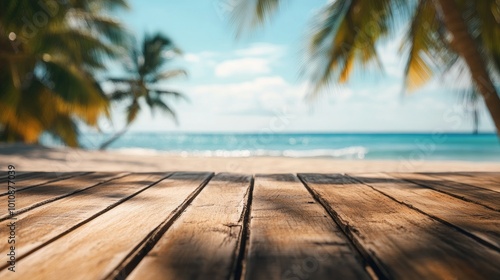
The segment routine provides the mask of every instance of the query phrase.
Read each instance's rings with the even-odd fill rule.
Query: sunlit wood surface
[[[8,212],[7,187],[0,193],[0,249],[2,257],[0,279],[295,279],[500,279],[500,173],[395,173],[359,174],[260,174],[252,175],[221,173],[166,172],[162,173],[110,173],[88,172],[62,173],[25,172],[16,177],[15,220]],[[6,254],[10,251],[8,224],[16,222],[16,272],[9,272]],[[6,187],[8,179],[4,176],[0,180]]]

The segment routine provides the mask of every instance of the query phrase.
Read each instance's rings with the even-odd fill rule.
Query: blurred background
[[[103,149],[183,156],[221,157],[316,157],[350,159],[396,159],[412,157],[416,152],[431,160],[500,161],[500,147],[497,134],[500,126],[500,101],[498,97],[500,60],[500,3],[494,0],[475,1],[459,0],[421,1],[384,0],[380,1],[346,0],[329,1],[227,0],[188,1],[54,0],[26,1],[4,0],[0,5],[0,136],[2,142],[78,147],[91,150]]]

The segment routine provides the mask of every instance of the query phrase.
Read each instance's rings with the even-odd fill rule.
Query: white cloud
[[[189,54],[184,55],[184,59],[189,62],[197,63],[198,62],[201,60],[199,56],[195,54],[191,54],[187,53]]]
[[[215,69],[215,75],[218,77],[225,78],[233,76],[244,75],[253,75],[266,74],[271,71],[270,65],[270,61],[266,59],[258,58],[244,58],[240,59],[228,60],[218,64]]]
[[[250,81],[238,83],[222,84],[218,84],[202,85],[194,87],[195,88],[191,91],[196,94],[206,94],[229,95],[235,95],[237,96],[248,95],[252,96],[256,94],[277,90],[281,90],[285,88],[290,86],[282,77],[278,76],[274,76],[272,77],[261,77]]]
[[[190,97],[200,104],[217,104],[214,106],[205,106],[219,114],[240,114],[267,115],[284,106],[289,107],[295,107],[303,104],[306,91],[305,84],[297,85],[290,84],[279,76],[270,76],[268,77],[261,77],[248,81],[239,83],[219,84],[208,84],[193,87],[189,92],[195,96]]]
[[[286,54],[286,48],[280,45],[265,43],[254,43],[247,47],[238,49],[228,52],[219,52],[207,51],[195,53],[186,53],[183,60],[188,63],[191,72],[195,72],[197,77],[207,77],[213,73],[218,78],[226,78],[236,76],[242,76],[246,75],[252,77],[259,75],[272,73],[271,64],[278,62]]]
[[[206,61],[211,61],[217,57],[219,53],[206,51],[205,52],[193,53],[188,53],[183,56],[186,61],[189,62],[196,63]]]
[[[218,64],[215,69],[215,75],[218,77],[225,78],[233,76],[246,75],[256,75],[267,74],[271,72],[271,63],[277,60],[285,54],[285,48],[279,45],[264,43],[256,43],[247,48],[236,50],[230,55],[236,58],[232,59],[229,59]]]
[[[273,44],[263,43],[256,43],[254,44],[253,44],[248,48],[237,50],[235,52],[236,55],[241,56],[247,57],[252,56],[280,56],[284,54],[286,49],[282,46]]]

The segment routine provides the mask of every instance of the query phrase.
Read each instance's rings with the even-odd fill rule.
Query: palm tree
[[[168,70],[164,70],[164,66],[176,56],[180,54],[180,50],[176,47],[170,39],[160,34],[151,36],[145,35],[141,48],[131,49],[127,71],[130,77],[122,78],[112,78],[108,80],[115,84],[114,91],[109,95],[110,100],[119,102],[124,101],[130,103],[127,107],[127,117],[125,127],[101,145],[100,150],[105,149],[125,133],[136,118],[141,109],[142,100],[149,106],[153,113],[157,109],[167,114],[177,122],[176,114],[164,100],[164,97],[186,98],[183,94],[170,90],[160,88],[156,86],[159,83],[181,75],[186,75],[185,71],[180,69]]]
[[[28,143],[36,143],[43,132],[48,132],[69,146],[78,146],[78,129],[76,123],[81,121],[91,126],[97,126],[98,117],[107,114],[108,102],[95,77],[96,72],[105,70],[103,59],[116,57],[120,51],[119,46],[124,44],[126,36],[121,23],[106,15],[113,8],[127,8],[126,2],[121,0],[84,0],[60,1],[42,0],[38,1],[22,0],[3,0],[0,14],[0,141],[22,141]]]
[[[407,56],[405,87],[411,89],[423,85],[436,73],[461,66],[469,72],[468,77],[473,83],[474,90],[480,93],[495,124],[497,133],[500,137],[500,100],[494,81],[499,77],[500,67],[500,2],[496,0],[483,0],[477,1],[455,0],[337,0],[327,3],[315,18],[315,24],[309,42],[307,63],[304,71],[316,85],[314,93],[332,81],[343,83],[347,81],[358,60],[363,65],[380,64],[375,46],[377,42],[394,34],[404,26],[409,27],[401,49]],[[245,1],[239,0],[234,10],[239,31],[265,21],[280,5],[283,1],[277,0],[259,0]]]

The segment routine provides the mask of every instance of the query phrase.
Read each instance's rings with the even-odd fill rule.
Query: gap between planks
[[[16,208],[13,216],[8,213],[0,216],[0,222],[16,216],[41,206],[81,192],[91,188],[99,186],[104,183],[126,176],[128,173],[89,173],[81,176],[73,177],[62,181],[58,181],[23,190],[21,193],[16,193]],[[8,200],[0,200],[0,208],[7,209]]]
[[[490,174],[474,173],[466,174],[456,172],[458,173],[420,173],[422,174],[437,178],[445,179],[457,183],[464,183],[475,187],[492,190],[496,192],[500,192],[500,176],[497,178]]]
[[[500,275],[500,268],[495,264],[500,258],[500,254],[450,227],[393,200],[371,188],[343,175],[335,174],[299,174],[306,185],[319,199],[363,253],[373,260],[384,278],[406,278],[411,279],[434,278],[450,278],[463,277],[477,279],[487,279],[493,275]]]
[[[434,177],[422,174],[414,173],[388,173],[388,175],[405,180],[446,194],[470,202],[475,203],[492,210],[500,212],[500,193],[492,190],[458,182],[445,180],[439,177]]]
[[[165,233],[189,206],[211,180],[214,176],[214,173],[210,173],[188,197],[159,225],[146,236],[108,275],[104,279],[124,279],[128,277],[130,273],[134,271],[134,270],[144,258],[155,246]]]
[[[136,255],[139,260],[138,265],[131,272],[128,279],[203,279],[209,275],[214,279],[233,279],[239,251],[248,200],[251,181],[251,176],[225,173],[219,173],[210,180],[203,189],[187,206],[181,215],[169,220],[168,231],[165,227],[162,235],[159,235],[150,242],[150,250],[145,254]],[[115,274],[107,278],[117,278]]]
[[[137,266],[155,247],[162,237],[168,233],[173,224],[182,219],[193,203],[199,196],[209,182],[211,178],[207,178],[185,201],[174,210],[172,215],[161,223],[149,234],[131,252],[108,276],[108,278],[117,277],[123,277],[134,271]],[[392,275],[386,271],[384,267],[376,264],[381,260],[374,261],[378,256],[373,257],[375,253],[364,247],[364,245],[358,242],[356,229],[345,223],[339,215],[325,199],[318,195],[318,193],[306,183],[302,177],[308,174],[299,174],[298,178],[302,181],[302,185],[322,207],[334,221],[342,230],[345,237],[359,252],[365,261],[370,265],[368,270],[373,268],[375,275],[371,274],[370,276],[383,278]],[[242,211],[243,222],[239,240],[238,240],[235,251],[235,260],[236,266],[233,270],[232,278],[236,279],[245,278],[246,274],[246,267],[248,264],[249,244],[252,237],[251,226],[251,220],[254,186],[254,178],[252,177],[248,192],[247,204]],[[454,226],[454,224],[431,213],[424,212],[418,208],[412,207],[412,204],[402,202],[370,185],[364,184],[367,187],[385,196],[393,201],[429,217],[447,226]],[[485,206],[472,201],[472,202],[458,195],[452,195],[447,192],[436,189],[411,182],[410,179],[405,181],[418,186],[444,195],[448,195],[452,199],[459,199],[465,203],[473,203],[479,207]],[[41,207],[33,211],[35,211],[43,207],[48,207],[51,205],[45,204]],[[77,192],[83,192],[93,187],[89,187]],[[495,211],[495,210],[485,207],[486,211]],[[92,219],[97,218],[105,212],[96,215]],[[65,233],[50,241],[51,242],[66,234]],[[70,199],[70,194],[61,198]],[[86,221],[77,226],[85,225]],[[119,202],[114,206],[117,206],[123,202]],[[70,232],[77,228],[71,228]],[[343,176],[351,179],[352,177]],[[28,214],[32,211],[30,211],[24,214]],[[36,248],[42,248],[43,245]],[[356,182],[360,183],[358,179]]]
[[[332,275],[345,279],[371,279],[370,270],[366,268],[366,263],[321,204],[317,203],[301,181],[294,174],[277,174],[275,175],[256,175],[254,186],[249,229],[250,233],[246,255],[245,268],[241,279],[331,279]]]
[[[163,175],[157,174],[132,174],[110,181],[104,183],[97,188],[92,188],[82,191],[78,197],[72,196],[66,197],[62,199],[56,204],[47,204],[40,207],[17,216],[16,224],[18,227],[16,234],[18,238],[23,240],[23,244],[18,249],[16,253],[18,261],[30,254],[52,242],[82,225],[99,216],[171,175],[172,173],[167,172]],[[7,251],[8,243],[0,243],[0,252]],[[8,224],[9,220],[0,223],[2,228]],[[0,237],[7,239],[2,230]],[[2,264],[0,270],[8,266]],[[140,185],[146,182],[148,182],[147,185]]]
[[[368,173],[366,174],[346,174],[352,179],[370,187],[380,193],[395,201],[411,208],[444,224],[454,228],[467,236],[494,250],[500,252],[500,213],[484,207],[481,205],[475,204],[417,184],[393,177],[383,173]]]
[[[143,244],[140,243],[164,221],[183,209],[180,205],[212,174],[208,173],[175,173],[175,174],[108,211],[31,254],[20,261],[19,271],[16,271],[14,279],[27,279],[40,278],[51,279],[58,278],[89,279],[102,278],[109,274],[117,266],[132,252]],[[47,255],[56,256],[65,262],[52,262],[49,270],[45,268]],[[0,271],[0,278],[5,276],[6,271]],[[117,219],[123,222],[117,223]]]
[[[14,181],[16,185],[16,192],[24,191],[32,188],[59,181],[61,181],[79,176],[86,175],[94,172],[71,172],[67,173],[47,172],[31,172],[23,175],[27,175],[20,178],[16,177]],[[0,193],[0,197],[3,196],[7,196],[9,192]],[[18,187],[21,182],[24,186]],[[3,181],[7,183],[7,180]]]

